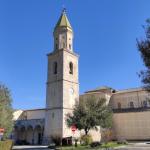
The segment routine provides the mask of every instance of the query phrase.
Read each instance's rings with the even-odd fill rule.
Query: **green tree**
[[[66,122],[69,128],[70,127],[73,125],[75,125],[76,126],[78,130],[84,130],[86,135],[87,135],[91,128],[92,129],[96,129],[97,131],[97,126],[101,126],[103,128],[108,128],[112,126],[112,112],[109,106],[107,105],[106,104],[106,99],[102,98],[97,98],[93,96],[88,96],[87,98],[81,97],[79,103],[76,103],[72,114],[67,114]]]
[[[150,90],[150,20],[149,18],[146,22],[146,25],[144,26],[143,27],[145,31],[145,38],[140,40],[137,40],[137,45],[139,52],[140,50],[141,57],[143,61],[146,68],[146,69],[141,71],[139,74],[139,75],[141,78],[144,85],[144,89],[145,88],[148,90]]]
[[[1,84],[0,87],[0,128],[4,128],[5,130],[4,134],[4,138],[7,138],[10,134],[12,130],[13,126],[13,120],[12,122],[13,114],[12,116],[13,111],[11,103],[12,103],[12,100],[11,95],[9,89],[5,86]]]

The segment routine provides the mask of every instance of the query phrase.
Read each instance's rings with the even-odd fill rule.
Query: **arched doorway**
[[[34,130],[34,144],[38,144],[38,145],[42,144],[42,136],[43,138],[42,127],[39,125],[37,125]]]
[[[20,144],[26,144],[26,130],[25,126],[21,126],[19,131],[18,134],[18,139],[20,142]]]
[[[19,127],[17,126],[15,126],[13,132],[13,138],[15,142],[16,143],[19,139]]]
[[[34,134],[33,136],[34,132],[33,134],[33,128],[30,124],[27,128],[27,129],[26,133],[27,131],[26,139],[28,144],[34,144],[34,136],[33,138]]]

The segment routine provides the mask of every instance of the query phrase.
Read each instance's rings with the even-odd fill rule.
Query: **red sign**
[[[0,133],[2,133],[6,130],[4,128],[0,128]]]
[[[77,129],[75,125],[72,125],[71,128],[72,132],[74,133]]]

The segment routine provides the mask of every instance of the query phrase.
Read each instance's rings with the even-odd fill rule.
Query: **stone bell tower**
[[[48,70],[47,81],[46,102],[46,110],[45,131],[44,136],[47,140],[49,139],[50,141],[51,137],[57,137],[59,137],[58,136],[62,138],[69,137],[72,135],[70,129],[67,128],[65,120],[66,116],[67,113],[71,113],[73,108],[76,101],[78,101],[79,95],[78,71],[78,55],[74,53],[73,48],[73,31],[71,26],[66,15],[66,11],[64,9],[54,29],[53,35],[54,39],[54,48],[53,52],[49,53],[48,56]]]

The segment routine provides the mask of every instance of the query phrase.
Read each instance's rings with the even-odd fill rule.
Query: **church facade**
[[[48,68],[46,90],[46,108],[42,109],[24,110],[16,110],[14,113],[14,118],[15,124],[13,133],[13,137],[14,141],[18,144],[24,143],[25,144],[46,144],[50,143],[52,138],[56,137],[60,137],[62,139],[71,138],[72,134],[71,129],[68,128],[65,121],[66,114],[71,113],[75,104],[75,103],[79,101],[79,97],[85,97],[93,95],[99,98],[106,98],[108,105],[112,106],[113,112],[113,139],[119,139],[123,138],[129,140],[141,140],[150,139],[150,121],[148,116],[150,115],[150,94],[141,88],[131,89],[119,91],[113,89],[109,87],[102,87],[89,91],[85,92],[84,94],[79,96],[78,67],[78,55],[74,52],[73,47],[73,30],[64,10],[61,15],[54,29],[53,35],[54,39],[54,50],[47,55],[48,61]],[[90,133],[95,141],[97,141],[101,139],[100,133],[95,131],[91,131]],[[82,132],[77,132],[76,135],[78,138]]]

